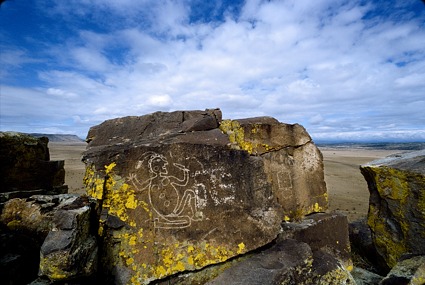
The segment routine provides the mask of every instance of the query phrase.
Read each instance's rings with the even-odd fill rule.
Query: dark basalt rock
[[[0,132],[0,202],[4,202],[13,198],[26,198],[32,195],[39,194],[59,194],[66,193],[68,189],[64,184],[65,178],[64,161],[50,161],[50,157],[48,147],[48,140],[46,137],[36,138],[22,133]]]
[[[372,236],[372,232],[367,224],[367,220],[365,218],[350,223],[348,227],[351,247],[351,251],[353,256],[353,262],[362,268],[374,273],[384,276],[389,272],[389,268],[385,261],[378,253],[373,242]]]
[[[424,240],[425,224],[425,197],[424,193],[425,185],[425,150],[396,155],[372,162],[361,166],[361,171],[368,184],[370,195],[368,218],[368,224],[371,230],[372,234],[373,243],[378,253],[384,260],[388,268],[393,268],[404,254],[425,255],[425,244]]]
[[[381,281],[380,285],[406,285],[408,284],[421,285],[425,284],[425,256],[416,256],[404,259],[397,263],[391,270],[385,278]]]
[[[327,206],[327,195],[324,181],[322,156],[303,127],[296,125],[288,125],[266,117],[243,120],[221,120],[221,112],[217,109],[202,111],[179,111],[168,113],[159,112],[139,117],[127,117],[107,121],[90,129],[87,140],[89,144],[83,158],[86,165],[85,183],[90,196],[98,200],[100,220],[99,231],[104,247],[102,261],[106,271],[113,272],[116,283],[139,282],[145,284],[180,272],[200,269],[206,266],[222,262],[270,243],[278,236],[282,219],[288,220],[302,217],[307,214],[325,210]]]
[[[6,202],[0,217],[0,237],[1,241],[0,252],[0,275],[4,284],[27,284],[37,278],[37,273],[49,279],[62,282],[80,278],[79,282],[84,278],[89,279],[94,276],[97,268],[97,245],[92,226],[92,221],[94,201],[87,197],[67,194],[59,195],[35,195],[25,199],[16,198]],[[41,279],[36,282],[52,283]]]
[[[313,251],[321,251],[326,252],[338,260],[346,268],[350,270],[353,268],[348,230],[348,221],[346,216],[336,213],[316,213],[305,217],[301,222],[285,223],[281,226],[283,231],[278,238],[285,239],[291,238],[309,244],[309,245]]]

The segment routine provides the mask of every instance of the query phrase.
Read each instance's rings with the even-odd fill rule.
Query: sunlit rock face
[[[413,254],[416,255],[425,255],[425,150],[419,151],[401,154],[379,160],[374,161],[368,164],[361,166],[361,171],[368,183],[370,194],[370,198],[368,218],[368,223],[371,229],[373,241],[378,252],[384,259],[388,268],[394,267],[399,259],[405,255]]]
[[[271,118],[265,117],[242,120],[221,120],[221,110],[215,109],[203,111],[178,111],[170,113],[159,112],[139,117],[127,117],[107,121],[90,129],[87,139],[89,144],[83,158],[86,165],[85,183],[88,194],[99,201],[99,233],[104,243],[102,263],[120,284],[135,282],[146,283],[183,271],[199,269],[211,264],[219,263],[267,244],[277,237],[283,219],[289,220],[326,209],[327,199],[321,155],[302,126],[282,124]]]

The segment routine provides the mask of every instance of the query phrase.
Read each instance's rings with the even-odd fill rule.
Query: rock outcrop
[[[287,125],[267,117],[222,122],[220,109],[201,111],[178,111],[170,113],[159,112],[139,117],[127,117],[107,121],[90,129],[87,139],[89,144],[83,158],[86,165],[85,183],[89,195],[98,200],[100,221],[99,232],[103,244],[101,261],[104,270],[111,273],[113,281],[118,284],[137,283],[145,284],[180,272],[200,269],[212,264],[220,263],[268,244],[278,237],[282,220],[300,219],[307,214],[323,211],[327,208],[327,196],[323,172],[322,156],[305,130],[300,125]]]
[[[177,285],[214,284],[247,285],[284,284],[311,285],[348,284],[355,284],[354,280],[349,271],[352,266],[348,255],[350,247],[348,241],[347,218],[340,214],[324,214],[320,213],[310,215],[297,222],[285,222],[282,226],[282,231],[276,240],[264,247],[218,265],[213,265],[199,271],[188,273],[184,273],[155,284],[160,285],[172,284]]]
[[[36,278],[37,274],[49,278],[47,284],[54,280],[64,281],[94,276],[97,268],[97,245],[93,229],[91,229],[94,206],[94,201],[87,197],[67,194],[59,195],[35,195],[25,199],[15,198],[6,202],[0,217],[0,238],[2,246],[0,248],[0,276],[5,284],[27,284]]]
[[[64,161],[51,161],[48,146],[48,139],[44,137],[40,138],[36,138],[22,133],[4,132],[0,132],[0,202],[4,202],[12,198],[25,198],[35,194],[62,194],[67,192],[68,188],[64,184],[65,178]]]
[[[315,213],[306,217],[301,221],[296,223],[292,222],[282,224],[282,232],[279,237],[281,239],[294,239],[308,244],[314,252],[321,251],[326,252],[334,257],[342,263],[344,267],[351,271],[353,267],[351,256],[351,252],[348,228],[348,222],[347,217],[341,214],[333,213]]]
[[[401,285],[421,285],[425,284],[425,256],[416,256],[402,260],[395,265],[388,274],[379,284],[382,285],[390,285],[394,284]]]
[[[98,251],[97,242],[91,227],[91,219],[93,204],[87,197],[79,197],[70,203],[63,205],[56,210],[53,216],[51,229],[43,243],[40,250],[40,267],[39,275],[48,277],[50,280],[61,281],[71,280],[94,275],[97,269]]]
[[[425,255],[425,249],[425,150],[406,153],[371,162],[361,166],[361,171],[367,181],[370,193],[370,199],[368,217],[368,224],[371,230],[372,234],[373,243],[378,253],[385,261],[388,268],[393,268],[402,257],[406,255]]]

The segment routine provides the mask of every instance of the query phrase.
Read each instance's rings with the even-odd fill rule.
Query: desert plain
[[[319,147],[323,155],[325,177],[329,198],[329,212],[339,212],[347,215],[350,222],[366,216],[368,209],[369,193],[367,184],[359,169],[359,165],[402,151],[398,150],[366,149],[358,148],[345,148]],[[86,148],[86,142],[49,142],[49,147],[51,160],[64,160],[66,173],[65,178],[65,183],[69,188],[69,193],[83,194],[85,191],[83,183],[83,179],[85,171],[85,165],[81,160],[82,154]]]

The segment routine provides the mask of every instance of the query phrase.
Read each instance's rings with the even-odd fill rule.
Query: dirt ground
[[[401,151],[393,150],[335,149],[329,148],[321,149],[324,159],[325,176],[329,197],[330,211],[335,211],[343,213],[347,215],[350,221],[366,216],[368,208],[368,204],[369,194],[366,182],[359,170],[360,165]],[[65,160],[65,169],[66,173],[65,182],[69,188],[69,192],[81,194],[85,193],[83,181],[85,166],[81,161],[82,154],[86,147],[86,143],[51,143],[49,145],[51,160]]]
[[[343,213],[347,215],[349,221],[354,221],[367,215],[369,200],[369,193],[366,181],[360,171],[359,166],[376,159],[385,157],[392,154],[401,152],[397,150],[375,150],[353,149],[331,149],[321,149],[323,156],[325,175],[325,181],[327,186],[329,198],[329,210]]]
[[[85,164],[81,161],[82,155],[86,148],[86,142],[76,143],[59,143],[51,142],[48,144],[50,155],[50,160],[65,160],[65,184],[68,185],[69,193],[74,193],[81,194],[85,193],[85,191],[83,183],[83,179],[85,171]]]

